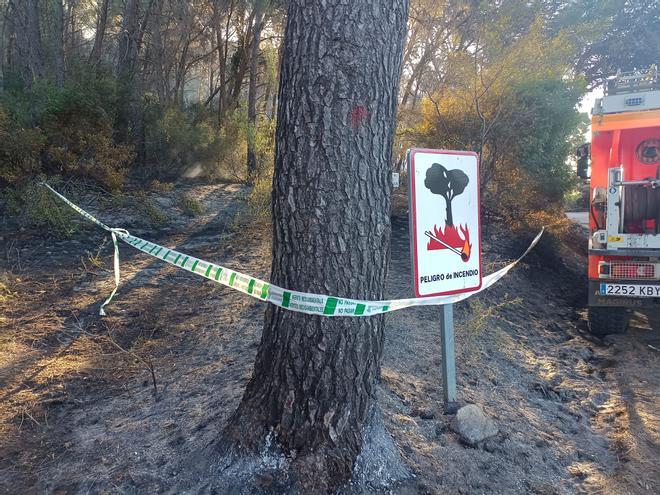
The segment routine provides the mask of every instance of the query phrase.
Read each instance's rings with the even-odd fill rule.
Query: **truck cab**
[[[592,333],[599,335],[624,332],[627,327],[630,309],[641,309],[651,305],[656,312],[660,309],[660,84],[656,66],[648,70],[618,74],[607,82],[604,96],[596,100],[592,115],[592,140],[590,144],[591,172],[589,209],[590,229],[588,261],[589,295],[589,326]]]

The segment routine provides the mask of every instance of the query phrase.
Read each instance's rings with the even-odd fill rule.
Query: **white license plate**
[[[607,296],[618,296],[641,297],[660,297],[660,285],[627,284],[618,284],[600,283],[600,294]]]

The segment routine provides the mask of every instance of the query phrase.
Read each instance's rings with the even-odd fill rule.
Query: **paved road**
[[[571,220],[576,223],[588,229],[589,227],[589,215],[588,211],[581,211],[579,212],[566,212],[566,216]]]

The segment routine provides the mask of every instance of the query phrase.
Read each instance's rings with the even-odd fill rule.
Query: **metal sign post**
[[[412,149],[407,155],[410,186],[409,191],[409,210],[413,281],[415,297],[428,297],[473,292],[479,290],[482,284],[479,179],[479,156],[473,152],[420,149]],[[453,305],[447,304],[441,307],[442,370],[444,407],[446,413],[454,413],[457,409],[456,376],[453,317]]]
[[[442,372],[443,388],[444,410],[446,414],[454,414],[458,409],[456,385],[456,374],[455,351],[453,316],[453,304],[446,304],[439,307],[442,313],[441,326],[442,354]]]

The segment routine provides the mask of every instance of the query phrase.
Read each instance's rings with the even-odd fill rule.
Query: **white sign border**
[[[415,297],[421,298],[465,293],[477,291],[481,288],[483,281],[482,259],[481,226],[481,207],[480,184],[480,158],[477,152],[454,150],[444,150],[421,148],[412,148],[407,151],[408,159],[408,192],[409,214],[409,228],[411,260],[413,275],[413,286]],[[477,171],[476,175],[477,179],[478,230],[479,256],[479,282],[478,286],[423,295],[419,293],[419,276],[416,241],[417,237],[417,232],[414,195],[415,188],[414,157],[416,153],[451,155],[474,156],[476,159]]]

